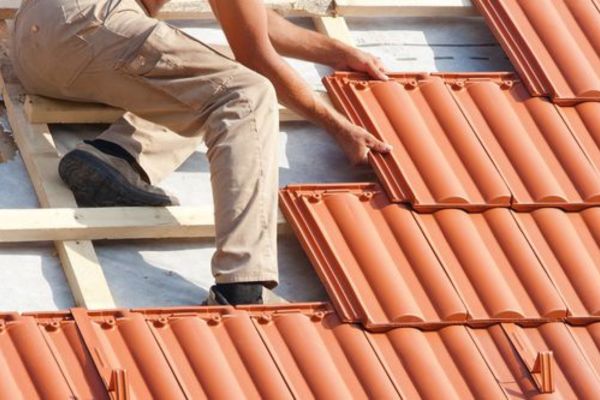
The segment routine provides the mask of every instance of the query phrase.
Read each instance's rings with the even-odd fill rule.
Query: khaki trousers
[[[218,283],[262,281],[273,287],[277,284],[276,235],[278,171],[278,112],[275,90],[267,79],[215,51],[177,29],[147,16],[137,0],[25,0],[16,18],[11,55],[16,73],[28,92],[62,99],[101,102],[129,111],[98,138],[118,144],[134,156],[154,184],[173,171],[194,152],[202,139],[207,144],[214,198],[217,250],[212,261],[213,274]]]

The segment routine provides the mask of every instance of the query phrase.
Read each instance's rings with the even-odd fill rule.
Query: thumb
[[[367,141],[366,144],[368,148],[376,152],[382,153],[385,154],[390,153],[392,150],[392,146],[381,141],[377,139],[371,135]]]

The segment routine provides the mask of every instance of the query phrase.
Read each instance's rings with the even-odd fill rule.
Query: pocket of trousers
[[[25,80],[29,78],[36,82],[36,86],[41,86],[51,91],[66,89],[70,86],[92,60],[94,55],[91,47],[86,39],[86,35],[94,32],[101,24],[97,21],[90,21],[78,26],[65,22],[64,16],[54,10],[48,11],[41,2],[36,2],[19,16],[19,20],[15,24],[13,46],[14,56],[20,65],[25,75]]]
[[[118,65],[117,69],[140,80],[182,103],[194,110],[201,110],[227,82],[226,63],[234,63],[216,55],[213,51],[174,28],[163,22],[159,22],[141,47],[128,58]]]

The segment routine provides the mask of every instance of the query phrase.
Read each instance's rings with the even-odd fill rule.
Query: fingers
[[[385,74],[383,66],[380,60],[376,58],[372,58],[368,63],[368,72],[371,77],[380,80],[385,81],[389,80],[389,77]]]
[[[390,153],[392,150],[392,146],[381,141],[370,135],[370,136],[366,141],[366,147],[376,152],[378,152],[384,154]]]
[[[352,165],[356,166],[363,165],[367,165],[368,163],[368,148],[365,147],[361,152],[356,159],[351,160]]]

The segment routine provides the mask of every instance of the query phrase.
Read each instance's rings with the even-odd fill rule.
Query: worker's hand
[[[334,137],[337,141],[352,165],[366,164],[368,160],[368,152],[372,151],[385,154],[390,152],[393,148],[389,145],[384,143],[376,138],[366,130],[346,120],[336,129],[336,132],[332,132]]]
[[[368,74],[372,78],[386,81],[390,78],[386,74],[386,70],[381,59],[371,54],[350,46],[343,46],[336,58],[338,60],[332,67],[337,70],[364,72]]]

